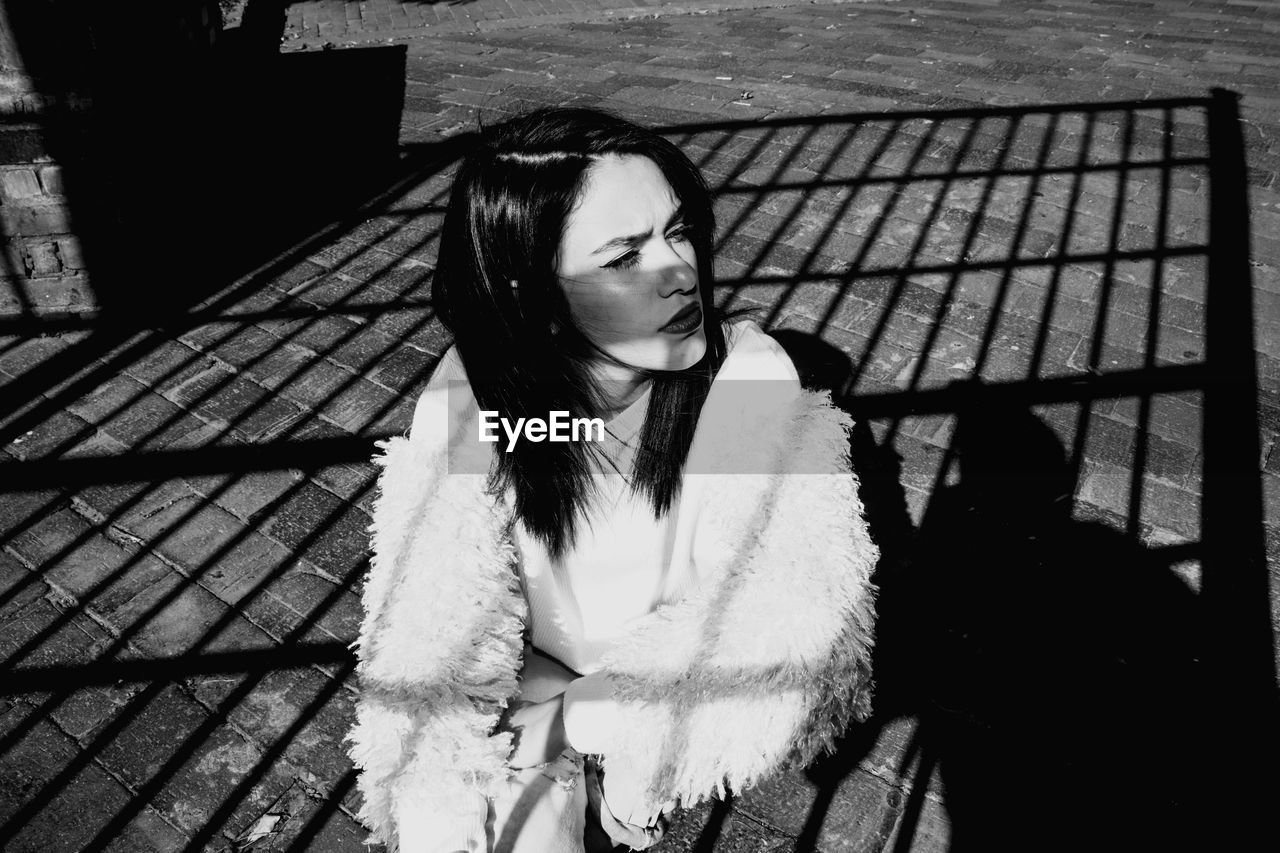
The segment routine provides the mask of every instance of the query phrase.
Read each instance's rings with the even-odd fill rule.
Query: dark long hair
[[[647,497],[657,518],[668,510],[679,491],[681,476],[702,404],[725,354],[724,336],[713,300],[712,240],[715,222],[709,190],[698,168],[670,142],[650,130],[610,114],[588,109],[555,108],[538,110],[485,129],[477,145],[464,158],[456,174],[444,222],[433,286],[433,304],[454,340],[479,406],[507,418],[544,417],[551,411],[568,411],[572,417],[600,417],[605,396],[587,367],[592,360],[608,357],[574,324],[556,272],[556,257],[567,218],[578,201],[588,170],[596,158],[609,154],[645,156],[656,164],[680,201],[696,257],[707,342],[706,356],[685,371],[639,371],[653,380],[631,481],[632,489]],[[562,556],[574,542],[578,526],[594,495],[595,450],[589,442],[521,442],[497,455],[488,486],[497,493],[513,490],[516,516],[553,556]]]

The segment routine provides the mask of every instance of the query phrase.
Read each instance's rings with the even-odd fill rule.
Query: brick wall
[[[0,313],[19,313],[76,310],[92,307],[80,242],[73,232],[69,209],[63,192],[62,167],[46,159],[42,161],[0,166],[0,227],[5,235],[0,263]]]
[[[77,229],[90,217],[75,217],[74,211],[111,201],[69,194],[62,170],[83,167],[89,159],[94,137],[89,129],[103,124],[98,102],[128,100],[135,89],[153,98],[153,82],[173,86],[186,62],[199,63],[217,42],[222,27],[218,0],[175,0],[134,3],[107,10],[54,0],[35,0],[18,11],[0,9],[0,315],[36,315],[98,308]],[[70,45],[79,48],[73,61],[64,62],[56,57]],[[138,147],[147,144],[146,128],[138,128]],[[112,164],[98,162],[92,168],[113,168]],[[121,168],[137,168],[132,162]]]

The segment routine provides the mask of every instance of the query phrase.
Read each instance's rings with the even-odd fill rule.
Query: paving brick
[[[193,413],[214,424],[224,424],[237,436],[248,442],[266,441],[277,435],[300,418],[302,411],[298,406],[274,395],[269,390],[242,375],[237,375],[193,405]]]
[[[155,341],[153,347],[147,348],[139,358],[124,367],[124,373],[141,383],[148,385],[156,385],[168,381],[197,365],[205,363],[197,351],[182,341],[160,339]]]
[[[84,420],[71,413],[56,410],[40,424],[6,444],[3,449],[19,460],[54,458],[70,454],[92,436],[93,428]]]
[[[47,515],[13,540],[12,548],[27,562],[38,567],[42,578],[73,595],[82,596],[123,568],[132,559],[129,552],[106,537],[103,531],[91,525],[70,509],[62,509]]]
[[[850,850],[879,849],[890,836],[901,813],[904,798],[902,792],[863,770],[856,768],[839,782],[821,820],[817,843],[821,850]],[[813,829],[809,825],[818,795],[818,788],[802,775],[793,773],[774,777],[742,795],[736,804],[736,808],[791,836],[798,836]]]
[[[749,850],[761,853],[779,853],[794,847],[794,840],[768,830],[752,819],[730,811],[726,814],[717,811],[714,802],[702,804],[694,808],[679,809],[675,814],[661,844],[671,850],[680,853],[690,853],[699,849],[698,842],[703,837],[714,837],[717,845],[727,850]]]
[[[307,368],[318,361],[314,353],[306,349],[285,343],[283,345],[268,352],[245,368],[245,373],[255,381],[267,388],[278,390],[291,387],[291,383],[296,379],[304,380]]]
[[[246,523],[252,523],[257,516],[295,486],[302,477],[298,472],[290,471],[268,470],[194,478],[188,476],[185,481],[196,492],[212,500],[219,506]]]
[[[379,423],[401,402],[399,396],[361,377],[357,377],[319,408],[319,412],[332,422],[354,434],[376,431]]]
[[[84,850],[111,816],[130,802],[131,792],[97,766],[90,764],[59,788],[47,807],[41,810],[5,843],[8,850]],[[12,815],[20,803],[41,792],[72,759],[77,745],[50,725],[41,722],[0,768],[5,777],[0,789],[4,794],[3,817]],[[183,837],[148,811],[144,818],[130,825],[120,843],[128,841],[130,851],[166,851],[182,845]]]
[[[41,196],[41,188],[35,172],[31,169],[7,169],[0,172],[0,189],[3,193],[6,200],[24,200]]]
[[[213,725],[206,711],[175,686],[165,688],[136,712],[126,728],[102,748],[100,761],[135,787],[141,787],[161,775],[167,782],[151,803],[186,832],[193,834],[202,830],[231,787],[255,767],[260,755],[259,749],[225,725]]]
[[[345,577],[363,564],[367,550],[367,530],[370,520],[365,514],[331,493],[309,483],[303,483],[270,518],[263,520],[260,530],[293,549],[296,556],[304,558],[336,577]]]
[[[350,386],[356,382],[356,376],[329,362],[308,353],[293,375],[287,377],[287,381],[278,386],[281,395],[309,409],[319,409],[345,388]]]
[[[38,576],[8,553],[0,552],[0,619],[17,612],[45,594],[47,587],[38,581]]]

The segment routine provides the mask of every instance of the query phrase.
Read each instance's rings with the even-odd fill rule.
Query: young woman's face
[[[589,169],[580,201],[568,218],[558,252],[557,269],[574,321],[595,344],[626,364],[652,369],[675,370],[691,367],[705,354],[706,344],[695,252],[682,217],[679,200],[656,164],[646,157],[610,155],[597,160]],[[604,375],[613,378],[629,378],[603,365]]]

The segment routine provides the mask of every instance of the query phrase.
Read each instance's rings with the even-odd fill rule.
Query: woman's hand
[[[560,755],[569,745],[564,731],[562,709],[563,694],[559,694],[542,702],[515,701],[508,709],[500,725],[501,729],[514,732],[516,745],[507,762],[511,767],[518,770],[536,766],[552,761]]]
[[[515,732],[517,745],[507,763],[515,769],[523,769],[552,761],[569,745],[564,729],[562,707],[564,691],[578,675],[551,658],[540,653],[530,645],[526,645],[519,681],[519,691],[508,707],[500,724],[500,729]]]
[[[601,824],[614,844],[624,844],[636,850],[643,850],[661,841],[668,826],[668,815],[676,806],[675,800],[665,805],[643,825],[629,822],[636,819],[631,806],[639,799],[639,780],[628,763],[616,758],[607,759],[608,769],[601,769],[593,759],[586,762],[585,777],[589,805],[599,815]],[[618,818],[619,813],[629,820]]]
[[[517,697],[518,701],[542,702],[564,692],[579,675],[552,658],[543,654],[531,645],[525,645],[523,664],[519,677],[519,691]]]

